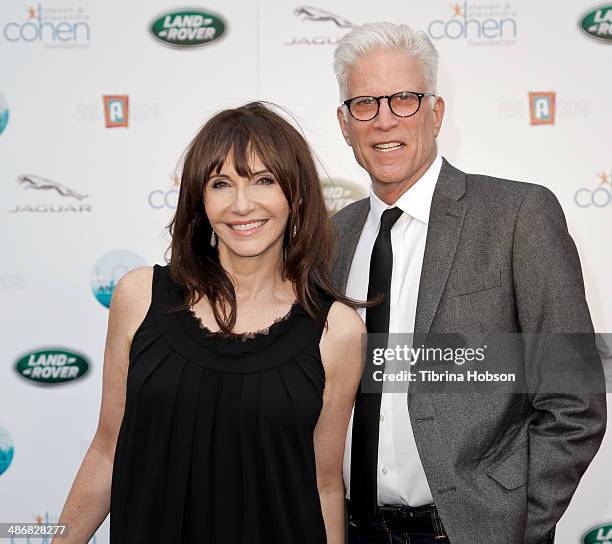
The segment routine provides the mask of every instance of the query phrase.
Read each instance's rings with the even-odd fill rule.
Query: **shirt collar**
[[[387,209],[396,206],[409,216],[427,225],[428,223],[432,198],[442,165],[442,157],[438,154],[430,166],[422,176],[405,192],[400,197],[393,205],[388,205],[377,196],[370,185],[370,208],[371,218],[374,224],[378,225],[383,212]]]

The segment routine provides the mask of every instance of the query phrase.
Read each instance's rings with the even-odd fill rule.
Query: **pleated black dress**
[[[321,410],[325,378],[318,345],[324,325],[311,318],[297,302],[288,314],[265,330],[247,338],[225,338],[204,329],[190,311],[168,312],[167,307],[182,302],[183,290],[171,280],[169,267],[154,266],[152,300],[148,313],[134,336],[130,350],[125,411],[118,438],[113,468],[110,521],[110,544],[196,543],[205,544],[322,544],[326,539],[316,481],[313,432]],[[334,300],[321,294],[323,320]]]

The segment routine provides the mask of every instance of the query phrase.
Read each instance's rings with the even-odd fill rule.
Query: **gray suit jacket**
[[[605,381],[599,360],[594,371],[578,374],[564,391],[554,394],[546,393],[546,380],[555,392],[560,385],[551,374],[532,367],[526,371],[532,385],[533,394],[510,394],[420,393],[418,381],[410,384],[407,402],[415,440],[431,491],[452,544],[487,544],[495,542],[533,544],[553,542],[555,525],[568,505],[580,479],[600,445],[606,426]],[[415,334],[441,333],[482,334],[566,332],[592,333],[593,327],[586,302],[579,258],[559,204],[552,192],[542,186],[464,173],[444,161],[432,200],[416,313]],[[358,239],[369,210],[369,198],[348,205],[333,217],[339,249],[332,274],[335,287],[344,293]],[[516,353],[517,364],[524,364],[525,353]]]

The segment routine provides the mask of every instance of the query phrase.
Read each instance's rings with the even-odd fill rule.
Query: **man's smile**
[[[376,144],[373,146],[375,150],[380,152],[387,153],[401,149],[405,147],[405,145],[398,141],[390,141],[388,142],[384,142]]]

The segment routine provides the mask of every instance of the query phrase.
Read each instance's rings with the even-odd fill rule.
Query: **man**
[[[333,219],[337,231],[339,252],[334,268],[334,284],[353,299],[372,299],[382,292],[383,302],[362,312],[369,333],[461,334],[584,333],[588,341],[577,344],[578,362],[585,367],[569,380],[560,380],[557,372],[543,365],[528,346],[509,355],[510,364],[525,369],[524,381],[508,394],[423,393],[423,382],[410,382],[405,394],[358,392],[346,446],[344,471],[347,490],[350,544],[387,542],[474,544],[495,542],[533,544],[554,542],[555,525],[567,507],[581,477],[598,449],[605,429],[606,410],[603,375],[599,358],[591,351],[593,327],[586,301],[578,256],[556,197],[542,186],[463,173],[438,155],[436,139],[442,125],[445,104],[436,93],[437,51],[424,33],[388,23],[373,23],[352,30],[337,46],[334,62],[342,103],[336,114],[345,140],[372,181],[370,196],[341,210]]]

